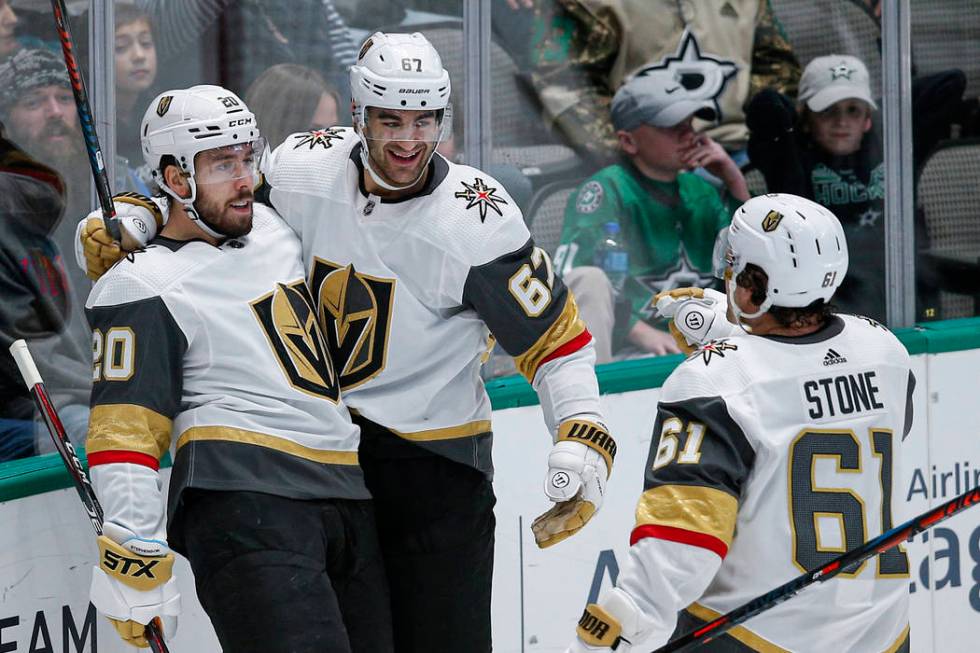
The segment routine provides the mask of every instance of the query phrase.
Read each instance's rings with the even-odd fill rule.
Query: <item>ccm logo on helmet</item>
[[[242,118],[240,119],[233,120],[228,123],[228,127],[233,127],[245,125],[250,124],[253,120],[250,118]]]
[[[429,94],[431,89],[399,89],[397,93],[416,94]]]

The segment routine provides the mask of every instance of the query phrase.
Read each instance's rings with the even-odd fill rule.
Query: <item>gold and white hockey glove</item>
[[[566,653],[629,653],[633,642],[639,641],[641,614],[636,604],[630,596],[621,589],[612,588],[603,595],[598,604],[590,604],[586,606],[576,628],[576,638],[566,650]]]
[[[79,224],[76,231],[75,254],[77,263],[91,279],[97,280],[125,254],[146,245],[166,222],[168,207],[166,198],[152,198],[135,193],[120,193],[112,198],[122,237],[122,242],[115,241],[107,232],[100,210],[91,212]]]
[[[743,332],[740,327],[727,320],[727,297],[722,293],[714,290],[695,287],[684,287],[662,292],[655,296],[653,302],[659,315],[671,319],[667,326],[679,347],[685,354],[690,354],[700,345],[710,340],[732,336]]]
[[[139,539],[130,530],[107,521],[104,525],[104,534],[97,539],[99,550],[99,566],[94,567],[90,592],[91,601],[98,611],[107,617],[125,642],[139,648],[150,647],[145,635],[145,627],[152,620],[157,619],[166,638],[171,638],[177,627],[177,618],[180,612],[180,597],[173,572],[174,555],[163,542]]]
[[[601,506],[606,481],[611,471],[616,452],[616,443],[603,425],[583,420],[567,420],[559,426],[557,439],[548,458],[549,467],[545,481],[545,493],[556,505],[534,520],[531,527],[537,544],[540,548],[549,547],[571,536],[583,527]]]

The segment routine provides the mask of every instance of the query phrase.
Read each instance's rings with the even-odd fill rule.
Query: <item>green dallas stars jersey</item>
[[[622,239],[629,252],[630,275],[625,282],[623,292],[631,307],[630,328],[638,320],[653,316],[652,298],[660,291],[689,286],[706,287],[712,285],[712,251],[717,232],[728,224],[735,206],[727,207],[715,189],[703,179],[691,173],[681,173],[675,182],[659,182],[645,177],[628,161],[603,168],[587,180],[569,197],[560,245],[554,257],[556,271],[563,273],[574,267],[593,265],[594,251],[604,234],[603,225],[611,220],[620,223]]]

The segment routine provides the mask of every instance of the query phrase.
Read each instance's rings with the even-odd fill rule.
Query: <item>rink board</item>
[[[494,414],[497,509],[497,533],[493,606],[494,650],[500,653],[564,651],[583,606],[614,580],[626,553],[635,500],[639,496],[659,389],[650,387],[603,395],[604,411],[620,448],[603,509],[579,535],[543,552],[534,545],[528,524],[548,506],[541,488],[549,445],[538,405],[527,405],[497,410]],[[0,468],[0,496],[11,499],[0,504],[0,653],[35,651],[57,653],[130,652],[104,619],[96,618],[87,601],[90,568],[97,555],[93,536],[73,490],[47,488],[65,485],[67,478],[49,458],[19,476]],[[917,378],[915,423],[903,448],[904,492],[894,499],[899,522],[965,490],[980,472],[980,402],[976,397],[980,348],[946,353],[923,353],[913,357]],[[954,517],[908,547],[912,562],[912,650],[916,653],[957,653],[976,650],[975,638],[980,622],[980,508]],[[186,605],[171,649],[175,653],[210,653],[220,650],[208,622],[196,600],[189,565],[180,558],[176,570]],[[928,349],[916,344],[911,351]],[[633,651],[647,653],[642,645]]]

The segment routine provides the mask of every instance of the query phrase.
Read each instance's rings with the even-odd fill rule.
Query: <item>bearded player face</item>
[[[212,228],[230,238],[249,234],[252,224],[254,189],[257,178],[257,163],[253,150],[261,148],[250,143],[207,150],[196,155],[195,162],[197,193],[195,207],[202,219]]]

